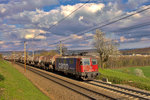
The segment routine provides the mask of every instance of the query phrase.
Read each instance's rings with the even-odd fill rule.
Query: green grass
[[[135,74],[134,71],[136,69],[141,69],[143,72],[145,77],[146,76],[148,78],[150,78],[150,66],[146,66],[142,67],[129,67],[117,69],[114,70],[125,73],[132,74],[134,75]]]
[[[1,96],[0,94],[0,100],[49,100],[49,98],[45,95],[30,82],[26,77],[13,67],[12,66],[11,64],[5,61],[0,60],[0,75],[1,73],[4,77],[4,80],[2,81],[0,81],[0,88],[4,90],[2,94],[2,92],[0,92]]]
[[[0,74],[0,81],[3,81],[4,80],[4,76]]]
[[[150,92],[150,78],[145,78],[136,76],[132,74],[124,73],[120,71],[121,72],[114,70],[109,69],[105,69],[103,70],[99,69],[99,72],[102,74],[97,78],[100,79],[101,79],[105,77],[105,78],[109,78],[107,79],[113,83],[118,84],[128,84],[128,85],[142,89],[149,90]]]

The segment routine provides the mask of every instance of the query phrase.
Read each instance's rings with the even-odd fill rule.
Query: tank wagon
[[[40,68],[46,70],[48,70],[51,69],[49,70],[53,69],[52,66],[52,61],[51,61],[53,57],[51,56],[38,56],[34,57],[28,57],[26,62],[27,62],[28,65]]]

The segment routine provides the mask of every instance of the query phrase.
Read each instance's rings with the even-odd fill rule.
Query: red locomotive
[[[61,57],[56,57],[55,60],[55,64],[54,68],[55,67],[54,69],[57,71],[60,71],[65,73],[67,74],[71,74],[77,77],[78,78],[80,78],[84,80],[88,80],[93,79],[97,76],[99,75],[98,68],[97,59],[93,58],[94,57],[80,56],[59,56]]]

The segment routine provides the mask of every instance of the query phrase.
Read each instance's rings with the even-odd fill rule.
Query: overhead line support
[[[26,73],[26,56],[27,58],[26,49],[26,41],[24,41],[24,70]]]

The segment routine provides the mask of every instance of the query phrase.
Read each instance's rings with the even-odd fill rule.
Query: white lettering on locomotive
[[[69,65],[64,63],[58,63],[58,68],[61,69],[68,70],[69,69]]]

